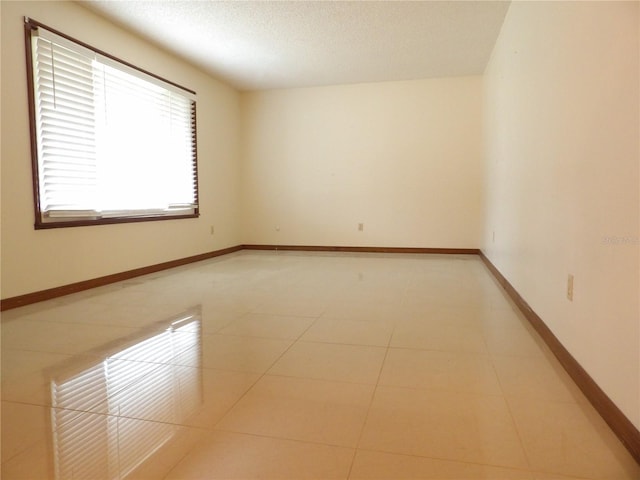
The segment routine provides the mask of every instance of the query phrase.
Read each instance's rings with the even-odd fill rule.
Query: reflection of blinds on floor
[[[55,471],[58,479],[82,478],[91,479],[101,478],[120,479],[129,474],[173,436],[177,424],[193,414],[201,403],[201,376],[198,368],[187,368],[176,365],[176,357],[180,357],[180,366],[187,359],[191,367],[200,367],[200,320],[193,314],[174,321],[166,328],[121,351],[111,354],[102,362],[73,375],[52,380],[52,420]]]
[[[116,419],[103,415],[88,415],[83,411],[99,408],[107,404],[107,385],[103,363],[99,364],[69,379],[62,385],[52,384],[54,405],[64,405],[68,410],[52,410],[52,416],[54,439],[54,460],[57,479],[81,478],[85,479],[114,478],[115,468],[113,464],[114,457],[110,440],[116,433]]]
[[[133,471],[165,444],[173,435],[178,427],[174,425],[152,422],[142,422],[121,417],[119,420],[119,428],[118,457],[120,475],[114,478],[123,479]]]
[[[181,409],[180,414],[181,418],[190,418],[197,410],[201,402],[201,397],[190,392],[200,392],[202,379],[200,369],[177,367],[176,370],[178,372],[176,384],[180,400],[179,405]],[[176,338],[177,355],[180,359],[180,365],[200,366],[201,362],[201,354],[200,349],[188,348],[196,342],[199,346],[200,331],[194,329],[192,325],[185,324],[176,328],[177,333]]]

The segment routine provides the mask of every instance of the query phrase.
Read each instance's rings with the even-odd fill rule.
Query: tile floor
[[[249,479],[253,478],[310,479],[640,479],[640,469],[562,369],[475,256],[288,253],[247,251],[3,313],[2,331],[2,477],[6,479]]]

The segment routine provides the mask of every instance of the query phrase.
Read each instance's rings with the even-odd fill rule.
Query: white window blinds
[[[36,159],[33,164],[36,171],[36,224],[99,220],[130,218],[144,219],[158,217],[197,216],[197,179],[195,97],[193,93],[126,65],[37,25],[30,24],[31,58]]]

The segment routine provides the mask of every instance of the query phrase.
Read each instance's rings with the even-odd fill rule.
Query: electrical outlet
[[[215,229],[214,230],[214,225],[211,225],[210,228],[210,234],[213,235],[214,235]]]
[[[573,301],[574,285],[574,276],[571,274],[568,275],[567,284],[567,290],[566,294],[569,301]]]
[[[364,225],[363,223],[359,223],[358,226],[358,231],[363,231],[364,229]]]

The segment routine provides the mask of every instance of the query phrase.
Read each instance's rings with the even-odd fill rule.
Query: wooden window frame
[[[113,224],[183,219],[199,217],[199,198],[197,148],[197,120],[196,101],[194,100],[192,106],[191,137],[193,149],[193,166],[195,207],[193,209],[193,213],[164,215],[152,213],[152,214],[112,216],[99,218],[81,217],[74,219],[44,221],[41,209],[40,194],[40,178],[38,152],[37,121],[33,60],[32,37],[32,32],[40,28],[44,29],[67,40],[120,64],[195,96],[196,92],[132,64],[30,18],[25,16],[24,24],[29,112],[32,179],[35,221],[34,225],[35,229],[44,229]]]

